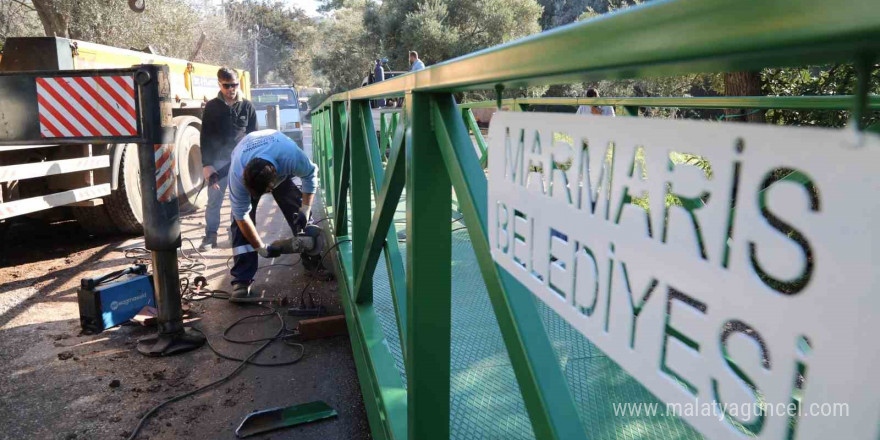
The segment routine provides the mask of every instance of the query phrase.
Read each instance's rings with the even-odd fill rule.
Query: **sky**
[[[318,15],[317,10],[319,4],[317,0],[287,0],[284,2],[300,8],[304,10],[308,16],[314,16]]]

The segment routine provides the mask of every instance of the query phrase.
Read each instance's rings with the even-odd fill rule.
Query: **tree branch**
[[[18,4],[34,12],[37,12],[35,8],[33,6],[29,5],[24,2],[20,0],[12,0],[13,2]]]

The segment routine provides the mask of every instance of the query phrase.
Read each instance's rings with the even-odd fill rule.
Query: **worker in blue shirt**
[[[258,255],[267,259],[280,256],[280,250],[264,243],[255,227],[257,204],[262,195],[271,192],[286,220],[295,235],[306,227],[317,184],[317,168],[295,142],[277,130],[262,130],[248,134],[237,145],[232,153],[232,161],[229,176],[230,198],[233,221],[231,226],[234,264],[231,270],[233,291],[230,297],[230,302],[251,302],[261,300],[250,295],[250,285],[253,281],[258,267]],[[299,177],[303,183],[301,191],[293,181],[293,177]]]
[[[421,70],[425,68],[425,64],[419,59],[419,54],[415,51],[409,51],[409,60],[412,66],[410,71],[416,71]]]

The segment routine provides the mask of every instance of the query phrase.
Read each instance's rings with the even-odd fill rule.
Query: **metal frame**
[[[487,237],[486,145],[469,108],[506,105],[553,104],[571,105],[592,104],[657,107],[847,109],[861,115],[865,109],[880,110],[880,100],[861,90],[859,96],[819,97],[524,99],[457,105],[451,93],[472,89],[496,89],[591,79],[626,78],[694,72],[743,70],[771,66],[874,60],[880,52],[880,20],[875,3],[867,0],[827,1],[744,0],[733,7],[724,0],[659,1],[492,48],[362,88],[336,94],[313,111],[313,156],[320,169],[325,206],[332,210],[331,238],[338,244],[337,261],[343,303],[352,340],[352,346],[373,436],[378,439],[449,439],[450,347],[450,221],[451,188],[464,221],[537,439],[583,439],[584,431],[565,380],[529,291],[491,259]],[[384,250],[406,368],[406,389],[383,342],[384,336],[372,303],[372,278],[380,252]],[[370,112],[369,99],[405,95],[403,115],[380,119],[378,140]],[[406,261],[397,248],[397,236],[392,218],[405,186],[407,199]],[[701,38],[682,39],[681,35],[697,35]]]
[[[36,79],[50,77],[82,77],[134,75],[138,69],[113,69],[66,71],[14,72],[0,73],[0,96],[4,96],[4,103],[0,108],[0,120],[7,121],[0,130],[0,153],[18,150],[24,147],[37,148],[62,145],[97,143],[114,143],[145,142],[142,136],[68,137],[60,138],[41,138],[40,134],[37,101]],[[101,197],[111,193],[111,184],[98,184],[4,203],[0,203],[0,220]],[[29,164],[0,166],[0,183],[111,167],[108,156],[90,156],[80,158],[66,159]],[[135,106],[136,131],[141,134],[141,109]],[[135,103],[140,99],[140,87],[135,87]]]
[[[0,96],[4,96],[5,102],[0,109],[0,117],[6,120],[20,121],[6,126],[0,133],[0,146],[43,145],[47,143],[60,144],[119,143],[141,143],[146,140],[141,136],[102,136],[51,138],[40,138],[39,133],[39,120],[35,117],[26,121],[21,121],[10,116],[17,114],[37,115],[37,94],[36,89],[33,85],[37,78],[54,77],[83,77],[135,75],[136,69],[123,69],[73,70],[67,71],[61,70],[34,72],[10,72],[0,73]],[[141,119],[143,111],[138,105],[135,109],[136,131],[141,134],[143,130]],[[134,102],[140,102],[140,88],[135,86]]]
[[[168,68],[164,65],[147,64],[128,69],[117,69],[70,71],[21,72],[0,74],[0,95],[9,99],[0,106],[0,120],[8,121],[0,132],[0,152],[5,145],[43,145],[48,141],[60,145],[74,145],[92,142],[103,143],[135,142],[139,144],[140,183],[144,216],[145,247],[152,253],[154,285],[158,311],[157,336],[140,339],[137,350],[146,355],[157,356],[170,355],[196,348],[204,343],[204,336],[190,332],[183,326],[177,258],[177,250],[181,245],[177,189],[173,173],[169,185],[169,168],[162,168],[162,164],[174,163],[173,148],[176,128],[173,124]],[[71,77],[108,76],[129,74],[133,80],[136,134],[129,136],[62,137],[49,139],[41,137],[37,97],[38,78],[46,77]],[[106,183],[38,197],[0,204],[0,219],[110,194],[112,184]],[[35,178],[40,171],[45,175],[65,173],[105,167],[109,165],[109,157],[104,158],[63,160],[42,165],[0,167],[0,176],[7,174],[1,181],[17,178]],[[158,195],[157,191],[163,182],[170,190]]]

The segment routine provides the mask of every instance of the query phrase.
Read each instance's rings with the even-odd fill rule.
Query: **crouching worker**
[[[231,208],[233,220],[231,228],[234,264],[231,270],[233,290],[230,302],[255,302],[261,300],[250,294],[250,285],[253,281],[258,268],[258,257],[273,258],[280,255],[280,250],[264,243],[255,227],[257,206],[260,198],[270,192],[294,234],[298,234],[307,224],[316,187],[316,167],[294,141],[276,130],[262,130],[248,134],[238,143],[233,152],[229,178]],[[302,192],[293,181],[294,176],[302,180]]]

